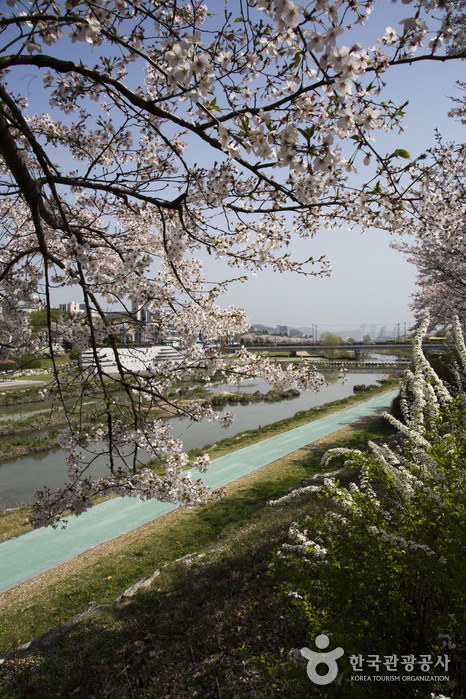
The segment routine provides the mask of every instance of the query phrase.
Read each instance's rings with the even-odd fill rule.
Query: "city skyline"
[[[251,330],[256,331],[259,335],[261,329],[268,332],[268,334],[285,335],[292,337],[299,332],[301,336],[313,337],[318,340],[324,332],[330,332],[345,339],[349,337],[359,340],[365,335],[370,335],[371,339],[378,337],[404,337],[411,333],[411,329],[406,322],[399,322],[392,325],[380,323],[362,323],[357,326],[348,326],[348,324],[342,324],[338,326],[331,324],[319,326],[316,324],[309,326],[302,326],[298,327],[284,324],[270,325],[259,323],[251,323]]]

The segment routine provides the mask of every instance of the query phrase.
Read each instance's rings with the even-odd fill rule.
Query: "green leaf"
[[[297,68],[299,65],[302,59],[302,54],[299,50],[295,55],[293,60],[292,65],[293,68]]]
[[[210,110],[214,111],[221,112],[221,108],[217,106],[216,102],[216,98],[214,98],[211,102],[206,105]]]
[[[245,134],[247,134],[249,130],[249,119],[246,117],[242,119],[241,126],[241,131]]]
[[[308,127],[305,129],[298,128],[298,130],[304,137],[307,141],[309,143],[313,136],[315,131],[315,127]]]
[[[402,158],[410,160],[411,158],[410,154],[405,150],[403,149],[397,149],[388,157],[393,158]]]

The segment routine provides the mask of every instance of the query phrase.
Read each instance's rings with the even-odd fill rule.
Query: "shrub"
[[[336,456],[346,455],[345,468],[356,468],[357,477],[345,488],[329,473],[321,486],[311,484],[281,499],[276,504],[301,495],[311,495],[327,499],[326,516],[293,524],[289,532],[290,542],[283,545],[277,553],[275,571],[294,612],[307,623],[308,635],[302,642],[314,650],[314,639],[323,633],[331,638],[332,647],[341,646],[346,654],[339,664],[342,684],[326,686],[326,696],[380,696],[380,684],[360,683],[355,687],[348,680],[355,672],[347,658],[362,656],[408,656],[437,658],[448,655],[450,665],[447,671],[420,669],[417,663],[414,674],[424,676],[446,675],[460,683],[460,658],[461,634],[464,627],[464,563],[465,558],[463,525],[466,507],[464,492],[464,470],[466,462],[466,404],[463,386],[466,370],[466,354],[462,337],[457,335],[459,356],[462,362],[458,395],[453,397],[422,356],[421,343],[423,332],[422,325],[413,346],[414,371],[406,373],[401,402],[404,424],[387,415],[403,436],[397,446],[369,443],[371,452],[343,449],[331,450],[323,459],[324,468]],[[384,696],[413,696],[413,683],[384,684]],[[429,696],[426,691],[450,691],[452,687],[432,680],[424,682],[417,696]],[[399,664],[391,675],[407,675],[406,669]],[[408,393],[413,397],[409,405],[406,399]],[[382,665],[380,675],[388,674]]]

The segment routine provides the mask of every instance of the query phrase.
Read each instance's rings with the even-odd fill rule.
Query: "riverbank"
[[[216,458],[256,443],[264,439],[280,434],[285,431],[295,428],[317,419],[331,414],[346,407],[350,407],[395,387],[399,384],[395,380],[383,384],[370,386],[350,396],[301,411],[297,411],[294,415],[250,430],[245,430],[240,433],[216,441],[214,445],[206,444],[201,447],[189,450],[190,457],[194,458],[208,451],[212,459]],[[24,513],[23,523],[18,522],[18,518],[14,507],[10,507],[0,515],[0,542],[12,536],[17,536],[19,532],[24,532],[30,529],[26,522],[29,511],[27,506],[21,509]]]
[[[57,446],[58,442],[59,430],[55,429],[38,436],[17,436],[8,440],[0,440],[0,463],[7,462],[27,455],[27,456],[44,453]]]
[[[58,430],[76,422],[82,427],[93,424],[102,418],[100,414],[85,406],[75,418],[71,412],[67,416],[61,406],[47,407],[46,404],[38,409],[38,414],[17,420],[13,419],[0,423],[0,464],[14,459],[39,453],[58,447]],[[205,406],[211,405],[215,410],[228,405],[244,405],[262,402],[271,403],[294,399],[301,394],[297,389],[278,390],[271,390],[266,393],[258,391],[251,393],[225,391],[213,395],[201,386],[184,391],[180,406],[187,401],[197,400]],[[168,419],[172,418],[174,414],[162,409],[155,409],[150,412],[153,417]],[[26,405],[32,405],[36,403],[29,395]],[[40,436],[27,436],[32,432],[42,432]],[[99,400],[97,395],[93,403]],[[14,404],[18,405],[17,398]]]
[[[257,541],[263,541],[267,528],[280,519],[282,528],[288,526],[290,517],[297,517],[298,511],[291,507],[283,520],[277,510],[266,508],[267,501],[279,496],[319,470],[320,458],[328,447],[344,445],[360,448],[370,439],[377,439],[390,433],[392,429],[386,421],[377,416],[371,416],[289,454],[228,486],[229,496],[220,501],[190,510],[179,508],[133,531],[87,552],[67,563],[4,593],[0,615],[0,639],[4,650],[25,642],[87,608],[90,601],[109,604],[128,587],[162,566],[192,552],[203,550],[212,554],[212,547],[228,552],[234,540],[239,544],[245,529],[260,527]]]

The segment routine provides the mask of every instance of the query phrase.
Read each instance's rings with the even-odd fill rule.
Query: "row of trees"
[[[70,341],[78,348],[95,348],[107,336],[116,350],[122,339],[122,327],[105,314],[102,303],[117,304],[131,314],[132,303],[158,313],[161,330],[174,328],[189,350],[181,364],[159,366],[147,382],[123,370],[110,382],[98,365],[93,377],[53,372],[58,399],[67,385],[85,390],[91,379],[105,395],[100,422],[86,436],[88,442],[107,440],[110,466],[108,479],[89,479],[72,414],[66,443],[71,449],[68,483],[57,493],[42,492],[36,524],[54,523],[66,509],[77,514],[90,505],[92,494],[109,492],[191,503],[201,502],[208,491],[185,471],[189,463],[181,444],[171,438],[167,425],[152,418],[150,408],[163,405],[174,414],[198,420],[217,417],[207,408],[174,402],[166,397],[173,380],[221,375],[237,381],[246,376],[262,376],[275,387],[319,388],[319,376],[308,367],[283,368],[242,351],[233,365],[196,349],[197,335],[234,336],[247,330],[248,322],[243,308],[220,309],[219,298],[231,281],[265,269],[319,275],[328,273],[326,258],[294,259],[293,237],[309,238],[322,228],[340,225],[407,231],[417,222],[420,236],[432,235],[430,222],[437,208],[435,194],[457,181],[462,150],[434,151],[421,161],[406,165],[409,154],[402,150],[380,151],[374,139],[377,133],[400,129],[405,106],[392,103],[384,93],[386,76],[393,68],[409,70],[413,62],[452,62],[465,56],[457,3],[418,0],[393,9],[393,24],[376,39],[368,32],[366,47],[359,42],[372,9],[377,13],[378,3],[349,0],[296,3],[291,0],[243,0],[229,3],[164,0],[7,0],[0,13],[0,300],[3,312],[0,334],[1,353],[32,353],[42,343],[16,308],[38,294],[48,312],[47,341],[53,358],[54,335],[52,301],[56,292],[71,286],[87,309],[84,317],[69,318]],[[446,202],[435,234],[451,249],[458,221],[455,214],[457,201],[450,209]],[[231,278],[205,279],[202,261],[208,258],[229,264]],[[167,467],[163,478],[140,466],[138,450],[145,449]],[[132,447],[126,467],[116,469],[114,459]],[[203,469],[209,464],[208,456],[190,465]],[[126,401],[118,400],[117,391],[125,391]]]

